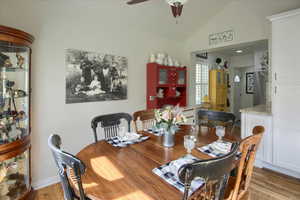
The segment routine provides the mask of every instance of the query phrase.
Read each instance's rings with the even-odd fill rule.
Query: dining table
[[[197,133],[188,125],[182,125],[174,137],[175,145],[170,148],[165,148],[162,144],[163,136],[156,136],[146,131],[138,132],[143,135],[150,136],[149,139],[139,143],[129,145],[125,147],[115,147],[105,141],[101,141],[89,145],[82,149],[76,156],[86,164],[86,171],[82,176],[82,183],[86,196],[92,200],[178,200],[182,199],[183,193],[168,183],[160,177],[153,173],[153,169],[179,158],[187,154],[184,144],[184,135],[193,134],[197,136],[197,140],[196,147],[200,147],[211,143],[218,140],[214,128],[201,127]],[[227,131],[223,139],[232,142],[236,142],[241,140],[239,130],[235,129],[232,131]],[[194,148],[191,154],[201,160],[213,158],[212,157]]]

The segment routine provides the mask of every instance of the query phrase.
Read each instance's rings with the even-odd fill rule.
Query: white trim
[[[267,19],[271,21],[271,22],[282,19],[289,17],[295,16],[296,15],[300,15],[300,8],[298,9],[296,9],[281,13],[277,14],[267,17]]]
[[[254,165],[255,167],[260,168],[264,168],[264,162],[258,159],[256,159]]]
[[[279,173],[294,177],[299,179],[300,177],[300,173],[280,167],[274,165],[266,162],[263,163],[263,168],[269,169],[273,171],[275,171]]]
[[[56,183],[60,182],[60,181],[58,176],[52,176],[54,177],[50,177],[43,180],[36,181],[32,183],[32,186],[35,190],[43,188]]]

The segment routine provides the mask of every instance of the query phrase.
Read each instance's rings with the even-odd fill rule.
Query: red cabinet
[[[187,72],[186,67],[175,67],[165,66],[154,63],[148,63],[147,66],[147,108],[150,109],[156,108],[160,108],[165,105],[176,105],[178,104],[183,107],[186,106],[187,96]],[[159,91],[164,91],[160,94],[164,95],[158,95]]]

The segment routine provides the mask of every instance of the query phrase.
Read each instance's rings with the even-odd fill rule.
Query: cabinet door
[[[178,76],[177,83],[178,85],[182,85],[186,84],[186,71],[184,70],[178,70],[177,72]]]
[[[265,162],[272,163],[273,161],[272,157],[273,147],[272,143],[273,139],[272,132],[272,116],[268,115],[247,113],[242,113],[242,127],[241,131],[243,139],[247,137],[252,135],[253,128],[256,126],[263,126],[265,129],[262,140],[259,146],[256,156],[256,161],[255,165],[258,167],[262,167],[262,161]]]
[[[159,68],[158,72],[159,74],[158,73],[159,79],[158,84],[167,84],[168,82],[168,70],[164,68]]]
[[[176,84],[178,75],[177,74],[176,70],[171,68],[172,69],[167,70],[169,71],[169,84]]]
[[[299,76],[300,72],[299,56],[300,48],[300,42],[299,38],[300,32],[299,25],[300,27],[300,15],[295,15],[273,22],[272,27],[272,64],[274,71],[273,105],[274,123],[274,158],[275,164],[281,167],[299,172],[300,172],[300,155],[299,157],[300,147],[299,143],[300,141],[300,108],[299,104],[300,100],[300,80]]]

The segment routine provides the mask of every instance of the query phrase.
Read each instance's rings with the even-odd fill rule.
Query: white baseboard
[[[279,172],[279,173],[294,177],[300,179],[300,173],[298,172],[297,172],[283,168],[276,166],[266,162],[264,162],[263,167],[264,168],[269,169],[273,171]]]
[[[50,177],[46,179],[34,182],[32,184],[33,189],[37,190],[38,189],[43,188],[56,183],[60,182],[60,180],[58,176],[52,176],[54,177]]]
[[[254,165],[255,167],[259,168],[263,168],[264,166],[264,162],[260,160],[256,159]]]

